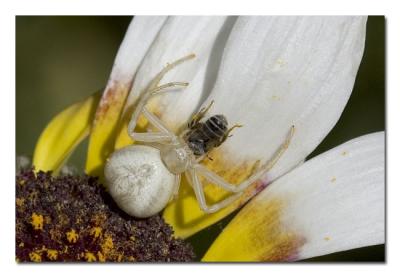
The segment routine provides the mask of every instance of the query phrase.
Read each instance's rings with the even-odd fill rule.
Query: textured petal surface
[[[70,106],[53,118],[43,131],[36,145],[33,158],[33,165],[35,166],[35,170],[51,171],[58,172],[58,171],[75,148],[89,133],[90,129],[100,97],[100,93],[97,93],[85,100]]]
[[[125,107],[123,123],[120,127],[119,134],[116,144],[117,149],[132,143],[127,133],[126,127],[132,113],[136,101],[143,91],[167,63],[171,63],[187,55],[194,53],[197,57],[180,65],[167,74],[162,80],[161,84],[172,82],[189,82],[189,86],[185,88],[170,89],[151,99],[147,107],[151,112],[155,114],[172,130],[176,131],[185,124],[191,115],[210,92],[211,88],[209,84],[212,83],[216,70],[219,64],[218,53],[222,52],[222,46],[225,42],[236,18],[230,18],[218,16],[173,16],[167,20],[140,67]],[[138,123],[140,127],[145,127],[146,121]]]
[[[385,150],[384,133],[380,132],[357,138],[316,157],[305,163],[276,181],[250,201],[248,205],[242,209],[223,231],[210,248],[202,260],[209,261],[270,261],[303,259],[349,249],[384,243],[385,239]]]
[[[186,237],[216,222],[243,204],[274,179],[293,168],[304,160],[330,131],[338,120],[351,93],[364,48],[366,18],[360,17],[239,17],[235,24],[226,45],[215,86],[205,103],[216,101],[209,114],[221,113],[226,116],[230,125],[238,123],[245,125],[233,131],[233,135],[220,147],[211,153],[212,161],[205,161],[206,166],[229,182],[236,184],[246,179],[256,171],[261,178],[251,186],[236,202],[214,214],[206,215],[199,209],[194,195],[189,188],[184,188],[180,198],[166,209],[164,215],[168,223],[174,226],[177,235]],[[292,125],[295,125],[295,133],[288,149],[274,167],[266,175],[257,170],[269,160],[284,142]],[[212,185],[208,185],[204,189],[209,202],[221,201],[228,193]]]
[[[98,108],[96,114],[95,120],[90,138],[86,166],[86,171],[88,174],[101,176],[105,161],[108,156],[113,150],[114,143],[116,135],[115,131],[124,105],[134,77],[138,68],[149,48],[165,21],[167,17],[163,16],[136,16],[132,21],[129,27],[116,57],[111,75],[104,92]]]

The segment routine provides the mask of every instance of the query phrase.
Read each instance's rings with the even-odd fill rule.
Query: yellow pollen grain
[[[47,257],[51,260],[56,260],[58,256],[58,252],[57,250],[49,249],[47,251]]]
[[[337,180],[336,177],[332,177],[330,181],[333,183],[334,182]]]
[[[31,224],[35,230],[42,230],[43,228],[43,223],[44,219],[42,215],[34,213],[33,213],[31,217],[32,221],[31,219]]]
[[[87,262],[93,262],[97,261],[96,256],[94,254],[90,252],[86,252],[84,255],[85,258]]]
[[[68,253],[69,248],[67,247],[69,246],[65,246],[62,252],[63,253],[65,254]]]
[[[25,201],[25,199],[21,198],[16,198],[16,205],[19,207],[23,206],[23,205]]]
[[[98,213],[94,215],[91,219],[91,220],[96,226],[100,226],[104,224],[104,223],[107,219],[107,216],[103,213]]]
[[[101,237],[100,236],[102,232],[102,228],[100,227],[93,227],[92,229],[91,227],[90,234],[91,235],[95,238]]]
[[[107,235],[104,240],[104,241],[101,246],[102,249],[104,254],[107,255],[107,253],[108,253],[112,250],[113,246],[113,241],[111,237],[112,236]]]
[[[20,180],[19,183],[19,185],[24,185],[25,184],[25,180]]]
[[[106,262],[105,256],[99,251],[97,253],[99,263],[100,262]]]
[[[67,239],[70,243],[76,243],[78,239],[79,236],[78,235],[74,229],[70,229],[72,230],[66,233]]]
[[[349,153],[346,151],[344,151],[340,154],[343,156],[347,155]]]
[[[30,254],[29,252],[29,257],[31,261],[36,262],[40,262],[42,261],[41,256],[39,253],[35,252],[31,252]]]
[[[282,67],[286,65],[286,63],[283,59],[279,58],[276,62],[280,67]]]
[[[17,246],[22,247],[24,247],[24,243],[22,242]]]
[[[324,237],[325,242],[326,241],[330,241],[331,239],[331,238],[327,236],[328,237]]]
[[[50,224],[51,222],[51,218],[49,216],[45,216],[44,219],[44,223],[46,224]]]
[[[80,217],[78,217],[75,222],[77,225],[81,224],[82,220]]]

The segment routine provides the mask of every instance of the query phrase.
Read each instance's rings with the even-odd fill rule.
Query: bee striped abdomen
[[[209,152],[215,147],[219,146],[223,140],[226,134],[228,125],[227,119],[222,115],[215,115],[211,117],[205,122],[203,123],[198,122],[198,123],[191,127],[186,136],[186,140],[190,149],[192,150],[195,155],[199,156]]]
[[[221,139],[224,135],[227,130],[227,124],[228,124],[226,119],[225,116],[221,115],[214,115],[205,122],[202,129],[205,135],[211,139]]]

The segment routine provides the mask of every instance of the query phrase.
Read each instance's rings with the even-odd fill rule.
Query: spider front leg
[[[193,54],[178,60],[171,64],[168,64],[153,80],[150,84],[147,90],[141,95],[138,103],[131,117],[131,119],[128,125],[128,134],[133,140],[145,142],[164,142],[171,141],[175,136],[163,123],[158,117],[149,112],[145,106],[151,97],[155,95],[163,90],[167,88],[179,86],[185,87],[189,84],[185,82],[172,82],[162,85],[158,85],[164,75],[178,65],[187,60],[194,58],[196,56]],[[139,117],[142,112],[146,119],[160,131],[158,132],[142,133],[138,133],[134,131]]]
[[[188,179],[190,180],[197,199],[201,208],[206,212],[211,213],[216,211],[230,204],[236,200],[243,192],[246,188],[259,179],[274,166],[289,146],[289,145],[294,133],[294,126],[292,126],[288,135],[284,143],[280,147],[273,157],[254,174],[247,179],[239,185],[235,185],[227,182],[222,178],[215,173],[204,166],[200,164],[195,164],[189,174],[190,175]],[[203,188],[197,175],[201,175],[202,176],[211,183],[235,194],[219,202],[214,204],[210,207],[207,206],[204,194]]]
[[[139,103],[138,107],[135,110],[132,116],[128,126],[128,133],[131,138],[136,141],[149,142],[160,142],[171,141],[175,136],[164,124],[160,119],[149,111],[145,106],[149,98],[142,102],[144,103]],[[161,131],[157,132],[139,133],[134,131],[139,117],[142,112],[143,116],[154,126]],[[170,83],[162,86],[164,87],[162,88],[170,87],[179,85],[183,86],[187,86],[187,83]],[[158,86],[153,93],[161,90]]]

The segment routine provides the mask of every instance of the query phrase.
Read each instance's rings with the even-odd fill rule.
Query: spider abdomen
[[[160,151],[153,147],[141,145],[128,146],[114,152],[109,159],[105,167],[104,172],[108,190],[119,207],[128,214],[139,218],[143,218],[151,216],[161,211],[170,200],[174,190],[175,175],[169,171],[160,159]]]

